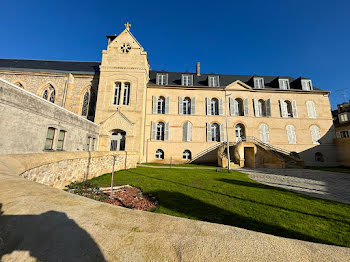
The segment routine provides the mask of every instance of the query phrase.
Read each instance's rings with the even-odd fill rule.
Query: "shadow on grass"
[[[291,230],[279,226],[267,224],[251,218],[243,216],[215,206],[181,193],[165,191],[164,190],[150,192],[156,196],[159,201],[159,206],[180,214],[188,218],[234,226],[251,230],[284,237],[328,244],[335,244],[324,239],[320,239]]]
[[[335,218],[329,217],[323,215],[310,213],[299,210],[292,209],[282,206],[275,205],[236,196],[222,193],[220,192],[204,188],[193,186],[186,184],[165,179],[150,176],[129,170],[126,171],[134,174],[152,179],[166,182],[194,189],[208,192],[216,194],[238,200],[242,201],[249,202],[255,205],[261,205],[281,210],[282,211],[287,211],[315,217],[342,223],[350,225],[350,222],[344,220],[340,220]],[[298,193],[289,191],[281,188],[277,188],[261,184],[254,182],[247,182],[239,180],[229,179],[216,179],[217,181],[234,184],[241,186],[247,186],[256,188],[261,189],[270,190],[271,192],[275,191],[292,194],[297,194],[298,196],[311,201],[317,199],[317,201],[325,202],[329,203],[334,201],[316,198],[311,196],[305,195]],[[348,217],[344,217],[344,219],[349,219]],[[342,217],[344,216],[338,215],[336,215]],[[223,223],[222,221],[217,223]]]

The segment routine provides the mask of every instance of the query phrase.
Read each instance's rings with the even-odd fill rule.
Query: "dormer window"
[[[163,74],[159,73],[157,74],[156,83],[158,85],[167,85],[168,83],[168,74]]]
[[[283,90],[287,90],[290,89],[289,80],[287,79],[279,79],[279,88]]]
[[[208,76],[208,83],[209,87],[219,87],[219,76]]]
[[[185,86],[193,86],[193,75],[182,75],[182,85]]]
[[[302,90],[310,91],[313,90],[312,83],[313,82],[309,79],[303,79],[301,80]]]
[[[263,89],[264,87],[264,79],[261,77],[254,77],[254,88],[259,89]]]

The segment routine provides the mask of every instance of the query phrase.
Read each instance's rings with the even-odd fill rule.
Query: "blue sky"
[[[195,62],[200,61],[202,73],[278,75],[302,76],[312,78],[314,86],[332,91],[331,98],[332,108],[343,101],[340,89],[345,89],[346,99],[350,100],[350,1],[325,0],[313,1],[302,0],[268,1],[106,1],[64,1],[20,1],[2,1],[0,21],[1,26],[0,43],[0,58],[46,59],[53,60],[101,61],[101,50],[106,48],[107,41],[104,35],[120,33],[124,28],[124,24],[127,20],[132,24],[131,31],[148,53],[151,68],[156,70],[181,71],[195,71]]]

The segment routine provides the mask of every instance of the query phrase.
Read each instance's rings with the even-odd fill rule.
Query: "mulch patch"
[[[158,204],[154,196],[143,194],[141,190],[138,188],[126,185],[128,186],[124,186],[113,188],[113,198],[109,198],[103,202],[115,205],[134,209],[139,210],[149,210],[157,208]],[[110,196],[110,187],[103,190],[105,195]]]

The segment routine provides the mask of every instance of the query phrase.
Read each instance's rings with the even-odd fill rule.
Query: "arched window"
[[[189,150],[184,150],[183,155],[183,159],[186,160],[191,160],[191,151]]]
[[[219,142],[220,140],[220,138],[219,125],[215,123],[211,125],[211,138],[212,140],[210,141],[214,141]]]
[[[120,101],[121,85],[121,83],[120,82],[116,82],[115,84],[114,97],[113,104],[115,105],[119,105]]]
[[[122,130],[118,129],[112,131],[110,139],[110,151],[124,151],[125,149],[126,136],[126,132]]]
[[[258,111],[258,116],[266,116],[265,105],[265,101],[261,99],[259,100],[258,101],[258,109],[257,107]]]
[[[188,142],[192,140],[192,124],[188,121],[184,123],[183,128],[183,140],[184,142]]]
[[[124,83],[124,92],[123,101],[123,105],[129,105],[130,97],[130,83]]]
[[[243,116],[244,114],[243,104],[243,100],[239,98],[233,99],[234,98],[230,98],[230,114],[233,116]]]
[[[82,116],[87,116],[88,114],[88,110],[90,98],[90,94],[89,90],[87,90],[84,95],[83,99],[82,110]]]
[[[316,115],[316,110],[315,103],[312,101],[307,101],[306,103],[308,115],[309,118],[316,118],[317,114]]]
[[[269,143],[269,127],[265,124],[261,124],[259,128],[260,136],[261,141],[265,143]]]
[[[237,124],[235,128],[235,129],[236,142],[243,141],[241,140],[245,138],[245,129],[244,125],[241,124]]]
[[[158,122],[156,128],[156,140],[159,140],[164,141],[165,125],[163,122]]]
[[[161,149],[157,149],[155,154],[155,158],[158,159],[164,159],[164,151]]]
[[[219,99],[213,98],[211,100],[211,115],[219,115],[218,100]]]
[[[53,103],[55,102],[55,97],[56,93],[55,95],[55,90],[52,86],[52,89],[50,95],[49,101]]]
[[[20,82],[16,82],[15,85],[23,89],[24,89],[24,87]]]
[[[187,98],[184,98],[183,103],[183,114],[191,114],[191,99],[189,97],[185,97]]]
[[[322,153],[320,152],[316,152],[315,155],[315,161],[318,162],[324,162],[324,157]]]
[[[320,130],[318,126],[314,125],[310,127],[310,131],[313,145],[314,144],[319,144],[319,142],[318,142],[320,138]]]
[[[46,100],[48,99],[48,89],[45,89],[43,93],[43,94],[42,98]]]
[[[158,102],[157,113],[160,114],[165,114],[165,98],[161,96],[159,97],[158,98]]]
[[[289,145],[290,144],[294,144],[298,143],[296,141],[296,130],[294,126],[292,125],[287,125],[286,128],[288,140]]]

